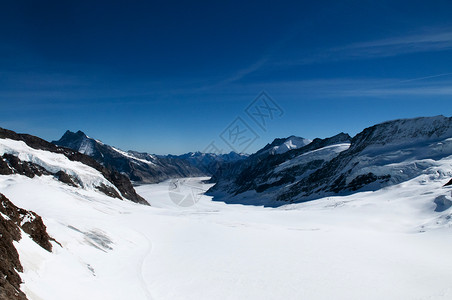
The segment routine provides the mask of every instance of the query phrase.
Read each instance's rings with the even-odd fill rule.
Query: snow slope
[[[119,194],[121,194],[114,185],[107,180],[105,178],[99,171],[80,162],[69,160],[65,155],[42,150],[35,149],[29,146],[25,142],[9,139],[0,139],[0,156],[4,155],[5,153],[14,155],[22,161],[31,162],[40,166],[52,173],[57,173],[58,171],[62,171],[78,180],[76,181],[84,188],[93,190],[102,185],[104,185],[114,189]]]
[[[169,197],[169,182],[138,187],[137,191],[151,203],[149,207],[111,198],[91,190],[73,188],[46,176],[31,178],[18,175],[1,175],[0,190],[17,205],[34,211],[42,216],[49,232],[63,247],[54,244],[54,253],[47,253],[36,247],[26,237],[17,244],[25,271],[23,289],[30,299],[256,299],[452,299],[452,233],[451,208],[436,213],[435,198],[451,200],[452,187],[441,187],[448,181],[429,175],[422,175],[403,183],[373,192],[363,192],[348,196],[325,198],[315,201],[272,208],[224,204],[204,195],[196,205],[186,208],[177,207]]]

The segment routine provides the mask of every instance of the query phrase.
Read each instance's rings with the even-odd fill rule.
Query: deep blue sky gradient
[[[277,137],[296,135],[308,138],[327,137],[343,131],[353,135],[370,125],[390,119],[437,115],[452,116],[452,1],[198,1],[194,3],[186,1],[25,1],[0,1],[0,126],[17,131],[34,134],[49,140],[57,139],[68,129],[85,131],[88,135],[125,150],[131,149],[161,154],[202,150],[213,140],[226,152],[230,150],[218,136],[236,117],[240,117],[254,129],[260,138],[246,150],[251,153]],[[246,115],[245,109],[264,89],[283,110],[283,115],[269,122],[263,131]]]

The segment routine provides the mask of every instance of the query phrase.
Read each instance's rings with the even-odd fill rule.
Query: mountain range
[[[211,176],[225,162],[236,161],[245,158],[246,155],[233,152],[226,154],[222,154],[202,153],[198,152],[179,155],[157,155],[132,151],[124,151],[109,145],[105,144],[98,140],[89,137],[81,131],[73,132],[67,130],[59,140],[51,142],[56,145],[69,148],[91,157],[99,163],[115,170],[125,175],[133,182],[137,184],[155,183],[174,178],[205,176]]]
[[[288,149],[281,154],[274,150],[277,146],[291,144],[293,137],[278,139],[244,160],[224,165],[212,177],[211,182],[216,184],[208,192],[214,199],[231,203],[277,206],[289,203],[300,202],[336,195],[345,195],[359,191],[372,191],[409,180],[422,174],[429,174],[433,176],[452,176],[448,173],[441,170],[442,161],[452,154],[452,118],[439,116],[433,117],[397,120],[385,122],[365,129],[352,138],[344,133],[325,139],[315,139],[311,142],[294,149]]]

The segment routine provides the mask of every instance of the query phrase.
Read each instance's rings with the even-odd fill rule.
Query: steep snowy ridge
[[[452,154],[452,118],[447,118],[443,116],[420,118],[389,121],[367,128],[353,138],[349,149],[343,152],[323,167],[295,185],[289,187],[288,191],[279,196],[280,200],[302,201],[339,193],[348,193],[360,190],[373,190],[406,181],[422,174],[433,174],[440,173],[442,178],[450,178],[449,158]],[[436,170],[443,165],[442,171]]]
[[[383,146],[389,144],[396,146],[397,145],[412,144],[427,141],[438,141],[452,136],[452,117],[437,116],[435,117],[423,117],[411,119],[402,119],[384,122],[365,129],[354,138],[352,142],[353,146],[351,150],[356,149],[355,151],[371,145],[375,147]]]
[[[25,142],[6,139],[0,139],[0,156],[2,156],[6,153],[11,154],[17,157],[22,161],[31,162],[42,167],[50,173],[55,174],[61,171],[76,179],[76,182],[80,184],[82,188],[96,190],[103,185],[113,189],[117,192],[118,196],[121,192],[98,171],[78,161],[72,161],[62,154],[39,150],[29,147]]]

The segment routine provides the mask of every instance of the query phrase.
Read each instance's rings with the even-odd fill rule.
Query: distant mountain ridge
[[[123,174],[127,175],[132,181],[142,183],[156,183],[174,177],[192,177],[205,175],[202,171],[183,160],[173,157],[168,158],[164,157],[131,151],[126,152],[98,141],[87,136],[82,131],[72,132],[68,130],[58,141],[52,141],[53,144],[70,148],[90,156],[100,163],[104,165],[112,168]]]
[[[176,157],[186,161],[195,166],[205,174],[210,175],[216,173],[221,166],[226,163],[237,161],[247,158],[249,156],[246,154],[240,154],[235,152],[231,152],[226,154],[219,154],[196,152],[190,152],[179,156],[167,155],[170,157]]]
[[[55,145],[67,147],[79,152],[90,156],[98,162],[108,167],[112,168],[129,177],[132,181],[140,184],[145,183],[157,183],[169,179],[174,178],[208,176],[217,171],[217,170],[222,163],[241,159],[247,156],[232,152],[228,154],[222,154],[218,155],[214,154],[196,152],[179,155],[156,155],[134,151],[124,151],[109,145],[105,144],[98,140],[89,137],[81,131],[73,132],[68,130],[64,134],[58,141],[52,141]]]
[[[275,144],[282,144],[282,140],[278,139],[241,162],[223,166],[211,179],[217,184],[208,191],[214,199],[234,203],[252,204],[276,206],[292,202],[306,201],[331,195],[352,193],[359,190],[374,190],[408,180],[426,172],[436,174],[438,165],[437,161],[452,155],[452,118],[438,116],[433,117],[397,120],[385,122],[365,129],[352,138],[342,133],[328,139],[316,139],[301,148],[288,151],[282,154],[272,154],[268,151]]]

